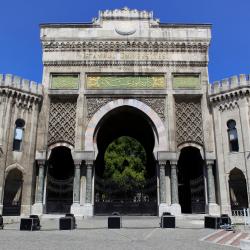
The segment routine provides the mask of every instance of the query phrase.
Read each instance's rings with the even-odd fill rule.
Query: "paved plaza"
[[[35,249],[83,249],[85,250],[100,249],[104,250],[109,249],[129,250],[136,249],[144,250],[173,249],[200,249],[204,250],[215,249],[237,249],[230,246],[224,246],[202,240],[200,240],[217,231],[210,229],[204,229],[202,219],[187,218],[183,217],[177,219],[177,228],[173,229],[163,229],[159,228],[159,218],[155,217],[122,217],[122,229],[107,229],[107,217],[96,217],[89,219],[77,219],[78,229],[70,231],[58,231],[59,217],[53,218],[46,217],[41,219],[42,230],[30,232],[24,231],[19,231],[19,224],[15,223],[6,225],[4,230],[0,230],[0,249],[5,250],[26,249],[24,250]]]

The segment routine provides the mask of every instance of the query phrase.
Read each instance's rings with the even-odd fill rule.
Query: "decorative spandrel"
[[[154,76],[102,76],[91,76],[91,75],[87,77],[87,88],[90,89],[162,89],[166,87],[164,75]]]
[[[202,119],[201,104],[199,99],[195,100],[176,100],[175,106],[176,110],[176,135],[177,145],[179,145],[186,142],[196,142],[200,144],[203,144],[203,138]]]
[[[52,75],[51,80],[51,88],[54,89],[77,89],[79,84],[79,79],[78,75],[74,75],[76,74],[72,75]]]
[[[180,88],[195,89],[199,89],[200,87],[200,79],[199,75],[174,75],[173,80],[173,88],[176,89]]]

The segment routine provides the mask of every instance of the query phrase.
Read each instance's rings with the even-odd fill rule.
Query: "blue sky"
[[[32,80],[41,82],[42,76],[42,66],[41,47],[39,39],[39,24],[51,22],[89,22],[98,15],[98,10],[121,8],[125,6],[142,10],[153,10],[155,18],[160,18],[161,22],[170,23],[210,23],[213,25],[212,32],[212,41],[210,49],[210,59],[209,68],[210,82],[234,75],[244,73],[250,73],[249,69],[250,63],[250,0],[145,0],[52,0],[45,0],[41,1],[33,0],[2,0],[1,4],[0,19],[0,73],[11,73]]]

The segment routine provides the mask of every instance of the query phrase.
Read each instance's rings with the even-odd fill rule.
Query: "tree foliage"
[[[112,142],[108,147],[105,153],[104,158],[105,163],[104,178],[112,180],[112,182],[116,183],[119,187],[125,191],[129,191],[136,187],[138,188],[142,187],[145,181],[146,166],[146,153],[143,147],[138,141],[133,138],[126,136],[122,136]]]

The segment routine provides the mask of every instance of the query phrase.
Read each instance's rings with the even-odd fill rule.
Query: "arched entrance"
[[[248,203],[247,190],[246,181],[245,177],[243,173],[240,169],[236,168],[235,168],[230,172],[229,179],[229,186],[230,196],[231,206],[231,210],[241,210],[244,208],[248,208]]]
[[[71,151],[68,147],[60,146],[52,149],[48,164],[47,177],[46,202],[46,213],[70,213],[70,207],[73,202],[73,183],[74,167],[74,163],[72,158]]]
[[[109,214],[115,211],[119,212],[122,214],[148,214],[157,215],[157,174],[155,160],[153,152],[155,144],[155,136],[150,119],[140,110],[130,106],[121,106],[112,110],[105,115],[98,124],[96,131],[96,141],[98,150],[98,154],[95,163],[95,180],[94,203],[94,214]],[[104,156],[108,146],[118,138],[123,136],[128,136],[138,141],[145,150],[146,154],[145,169],[145,182],[141,185],[132,185],[134,190],[123,190],[111,180],[104,179],[105,165]],[[130,164],[126,160],[122,163],[124,166],[117,165],[118,168],[126,169],[126,164]],[[133,177],[130,183],[133,184]]]
[[[182,213],[205,213],[205,197],[203,161],[199,149],[191,146],[189,146],[182,149],[180,155],[178,163],[178,171],[179,193],[179,200],[181,207]]]
[[[22,192],[23,176],[21,171],[15,168],[9,171],[7,177],[5,181],[4,195],[3,204],[3,215],[8,216],[16,216],[20,215],[21,207]]]

